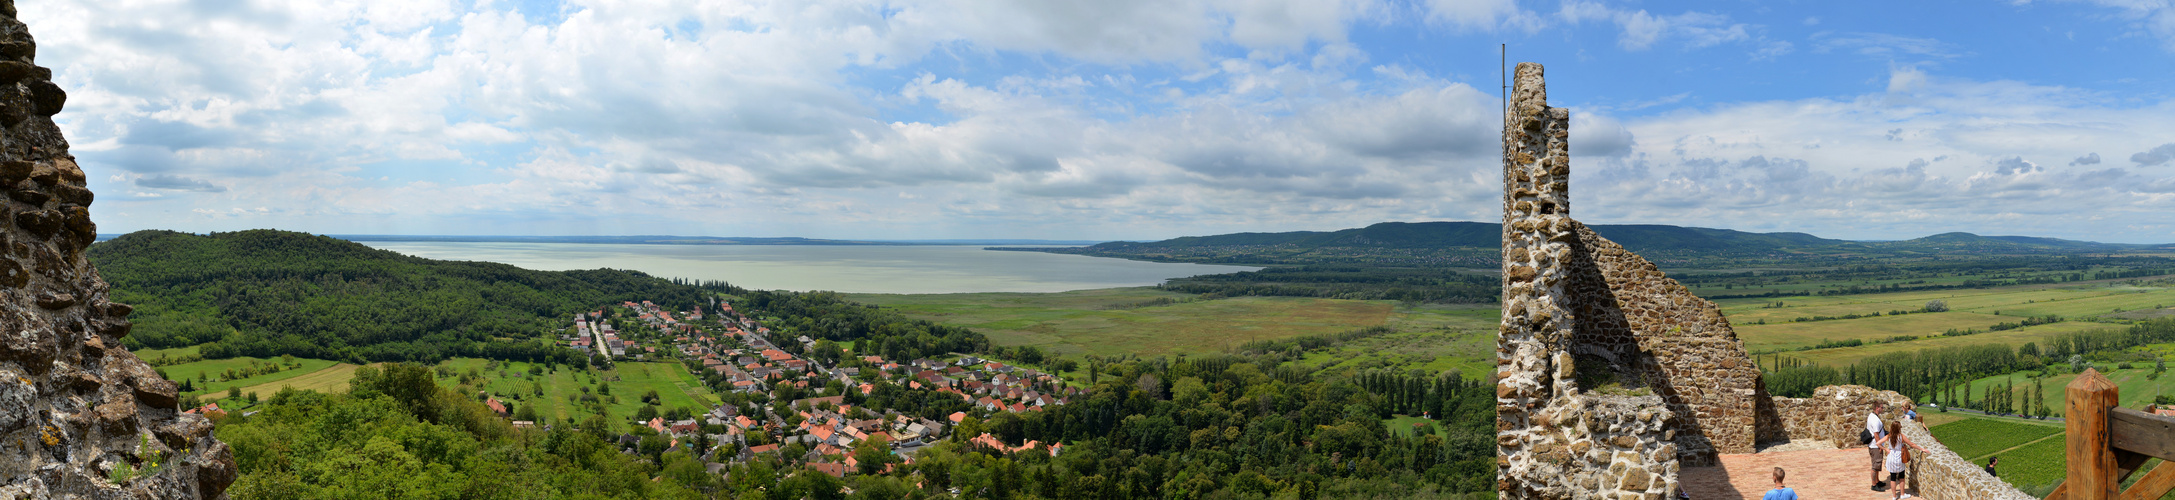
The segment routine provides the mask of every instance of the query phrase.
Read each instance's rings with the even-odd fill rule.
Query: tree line
[[[568,362],[573,354],[548,342],[573,314],[620,301],[652,300],[675,310],[706,303],[711,290],[732,288],[724,283],[678,284],[638,272],[606,269],[556,272],[527,270],[504,264],[429,260],[371,248],[345,240],[285,231],[256,230],[198,235],[168,231],[142,231],[93,245],[86,254],[112,286],[114,299],[142,310],[125,342],[132,348],[164,348],[203,344],[205,358],[288,355],[349,361],[412,361],[428,363],[459,355],[547,362]]]

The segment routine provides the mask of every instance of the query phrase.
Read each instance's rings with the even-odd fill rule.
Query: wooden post
[[[2115,454],[2110,438],[2109,411],[2118,405],[2118,387],[2094,369],[2087,369],[2067,386],[2067,405],[2065,414],[2067,430],[2066,443],[2067,470],[2064,497],[2073,500],[2106,500],[2116,498],[2120,486]]]

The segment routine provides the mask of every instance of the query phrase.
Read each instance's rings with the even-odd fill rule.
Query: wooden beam
[[[2067,484],[2059,485],[2042,500],[2066,500],[2067,498],[2066,494],[2068,486]]]
[[[2120,500],[2154,500],[2159,498],[2175,488],[2175,466],[2170,466],[2168,462],[2163,462],[2147,473],[2121,494]]]
[[[2129,408],[2117,408],[2109,412],[2111,443],[2114,447],[2166,460],[2175,461],[2175,417],[2156,415]]]
[[[2066,500],[2112,500],[2119,494],[2119,475],[2115,451],[2110,442],[2108,413],[2119,405],[2119,388],[2095,369],[2088,369],[2067,385],[2066,418]]]

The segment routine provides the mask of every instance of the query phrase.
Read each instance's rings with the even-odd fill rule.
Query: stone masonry
[[[177,411],[177,388],[121,346],[130,328],[128,306],[108,301],[108,287],[82,253],[96,239],[88,208],[94,197],[51,116],[61,111],[67,95],[51,81],[51,70],[33,65],[36,44],[16,14],[12,0],[0,0],[0,188],[8,195],[0,201],[0,498],[219,498],[237,476],[231,450],[212,436],[213,426],[202,417]],[[143,471],[125,479],[115,469]]]
[[[1821,386],[1812,398],[1775,398],[1766,391],[1760,372],[1717,307],[1666,276],[1654,264],[1595,233],[1569,216],[1568,110],[1548,106],[1541,65],[1519,63],[1506,112],[1503,140],[1504,175],[1501,320],[1497,350],[1498,492],[1505,498],[1664,499],[1675,495],[1680,467],[1718,465],[1717,455],[1753,453],[1761,443],[1813,439],[1844,448],[1860,446],[1856,434],[1875,402],[1889,405],[1884,419],[1898,419],[1912,401],[1896,393],[1857,386]],[[1942,449],[1923,464],[1928,498],[2008,498],[2013,491]],[[1940,446],[1914,426],[1919,443]]]
[[[1589,352],[1606,355],[1592,362],[1610,377],[1638,384],[1638,362],[1613,367],[1619,349],[1579,347],[1582,339],[1600,342],[1612,335],[1631,351],[1637,343],[1621,310],[1610,300],[1607,305],[1615,314],[1597,322],[1595,307],[1614,286],[1603,278],[1610,273],[1595,264],[1588,239],[1603,241],[1569,217],[1568,109],[1548,107],[1541,65],[1521,62],[1518,66],[1504,130],[1503,306],[1497,353],[1498,492],[1508,498],[1661,498],[1675,490],[1682,431],[1697,428],[1661,394],[1633,389],[1610,392],[1582,390],[1578,356]]]

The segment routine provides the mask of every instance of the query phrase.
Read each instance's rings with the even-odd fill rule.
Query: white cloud
[[[1479,31],[1492,31],[1508,27],[1515,27],[1530,30],[1538,28],[1540,21],[1535,14],[1519,7],[1517,0],[1427,0],[1424,5],[1427,19],[1431,22],[1448,25],[1459,29]]]
[[[1930,38],[1909,37],[1882,33],[1824,33],[1814,35],[1816,52],[1842,51],[1892,60],[1900,56],[1916,56],[1932,58],[1953,58],[1958,56],[1958,48],[1951,44]]]
[[[2124,28],[2147,34],[2161,40],[2163,49],[2175,53],[2175,3],[2164,0],[2067,0],[2073,2],[2088,3],[2114,9],[2118,12],[2118,17],[2127,23]]]
[[[1582,0],[1565,1],[1557,13],[1557,18],[1574,25],[1592,21],[1610,21],[1621,29],[1617,42],[1620,48],[1633,52],[1649,50],[1664,39],[1680,40],[1686,49],[1696,49],[1736,42],[1758,42],[1752,57],[1759,60],[1770,59],[1788,53],[1793,45],[1783,41],[1771,41],[1755,34],[1761,27],[1734,22],[1726,15],[1690,11],[1673,15],[1654,14],[1642,9],[1638,10],[1620,9],[1597,2]]]
[[[2154,221],[2175,208],[2174,182],[2161,175],[2118,168],[2094,169],[2098,150],[2148,150],[2175,132],[2175,101],[2140,106],[2098,99],[2088,92],[2063,88],[1933,77],[1916,68],[1892,70],[1892,89],[1914,92],[1909,102],[1895,102],[1886,92],[1852,97],[1737,103],[1629,120],[1624,126],[1638,139],[1623,156],[1574,155],[1575,192],[1593,197],[1582,217],[1593,222],[1638,222],[1799,231],[1858,238],[1906,238],[1947,231],[2042,235],[2109,240],[2109,230],[2075,220],[2073,214],[2089,212]],[[2010,219],[2002,214],[2055,215]]]

